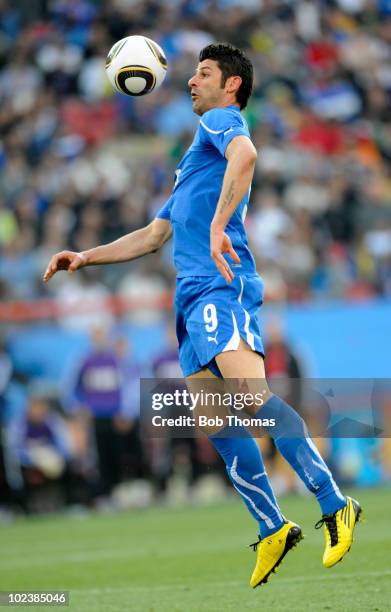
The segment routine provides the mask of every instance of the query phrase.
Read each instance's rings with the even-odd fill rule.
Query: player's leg
[[[220,424],[211,424],[199,427],[202,431],[208,435],[209,439],[226,464],[227,473],[234,487],[241,496],[254,519],[258,522],[261,537],[264,538],[278,531],[285,522],[268,480],[259,447],[249,431],[241,425],[228,425],[225,417],[230,413],[226,406],[214,404],[199,401],[194,411],[197,423],[202,415],[210,418],[210,423],[216,423],[216,417],[220,417]],[[208,368],[187,377],[187,385],[192,394],[203,392],[203,397],[207,393],[222,397],[226,390],[222,380],[214,376]]]
[[[264,403],[259,407],[254,404],[245,409],[253,416],[264,419],[275,419],[275,427],[268,427],[264,428],[274,440],[277,448],[303,481],[309,490],[315,494],[321,507],[323,514],[330,514],[338,510],[346,505],[346,500],[339,490],[310,436],[303,420],[295,410],[281,399],[270,392],[266,380],[263,358],[258,354],[252,351],[245,342],[241,340],[237,351],[224,352],[215,358],[223,377],[235,381],[235,376],[239,381],[246,380],[246,387],[253,396],[261,388],[264,393]],[[242,381],[237,384],[242,386]]]
[[[326,546],[323,562],[326,567],[330,567],[340,560],[351,547],[354,526],[359,518],[361,511],[359,504],[353,500],[342,495],[311,437],[303,420],[295,410],[279,397],[270,393],[266,382],[263,358],[255,352],[241,339],[237,350],[221,353],[215,359],[224,378],[238,380],[241,387],[245,379],[247,389],[254,395],[261,388],[266,399],[261,407],[254,405],[246,410],[253,416],[260,419],[275,419],[276,426],[264,428],[274,440],[278,450],[290,464],[310,491],[315,494],[322,510],[323,517],[320,523],[325,525]]]
[[[267,477],[260,450],[258,445],[248,430],[241,425],[225,425],[222,430],[220,425],[209,425],[201,428],[206,433],[217,451],[224,460],[228,474],[233,485],[241,496],[252,516],[259,524],[259,540],[254,546],[255,551],[258,547],[257,563],[250,582],[253,587],[266,583],[271,573],[275,571],[285,555],[302,537],[300,528],[295,524],[284,519]],[[227,387],[223,380],[217,378],[206,368],[187,378],[188,389],[193,393],[208,393],[219,394],[221,398],[227,391]],[[223,406],[212,406],[198,403],[195,409],[195,417],[198,422],[200,416],[214,417],[219,416],[223,421],[228,412]]]
[[[239,328],[255,339],[254,348],[262,352],[263,348],[259,335],[255,338],[247,315],[242,308],[241,302],[244,286],[242,279],[237,276],[229,287],[221,276],[209,278],[182,280],[179,284],[176,298],[177,310],[177,330],[179,342],[179,354],[182,369],[186,377],[196,373],[191,379],[191,385],[198,378],[199,382],[208,375],[206,367],[221,376],[213,358],[220,353],[236,348],[240,339]],[[225,461],[232,482],[246,503],[250,511],[258,522],[262,538],[254,547],[258,547],[257,564],[250,583],[254,587],[267,581],[271,572],[275,571],[287,551],[302,537],[300,528],[292,523],[284,521],[266,475],[258,445],[245,428],[239,426],[230,431],[217,433],[217,429],[207,430],[212,442]],[[255,296],[253,307],[258,309],[261,301],[262,283],[258,276],[248,282]],[[220,388],[224,394],[230,390],[220,381]]]

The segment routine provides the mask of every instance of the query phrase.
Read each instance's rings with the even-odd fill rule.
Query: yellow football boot
[[[301,528],[296,524],[291,521],[286,521],[284,525],[275,533],[263,539],[259,538],[259,541],[251,545],[254,551],[257,551],[257,558],[256,565],[250,580],[250,585],[254,588],[266,583],[271,573],[276,571],[278,567],[289,550],[296,546],[299,541],[303,538]]]
[[[323,565],[328,568],[333,566],[340,561],[350,549],[353,541],[353,533],[356,523],[360,520],[362,512],[360,504],[355,500],[347,496],[347,505],[332,515],[325,515],[316,523],[315,528],[319,529],[323,524],[325,536],[325,549],[323,557]]]

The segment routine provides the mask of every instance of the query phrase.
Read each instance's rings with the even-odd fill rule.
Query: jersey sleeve
[[[171,209],[173,198],[173,196],[170,196],[170,197],[163,206],[157,213],[155,218],[160,219],[166,220],[170,221],[171,217]]]
[[[200,120],[200,134],[203,141],[211,144],[218,149],[222,156],[225,156],[225,152],[228,145],[234,137],[241,135],[249,137],[248,129],[245,122],[239,113],[231,110],[232,109],[213,109],[205,113]]]

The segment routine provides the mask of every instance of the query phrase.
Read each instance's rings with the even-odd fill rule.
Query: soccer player
[[[266,428],[279,451],[318,500],[322,513],[318,526],[324,525],[325,536],[324,565],[329,568],[342,559],[351,548],[354,527],[361,514],[361,506],[354,500],[341,493],[298,413],[281,399],[270,392],[265,381],[264,350],[256,314],[263,300],[263,283],[256,271],[253,257],[249,249],[243,223],[246,212],[257,153],[250,139],[248,127],[240,111],[245,108],[252,91],[253,77],[252,64],[242,51],[228,44],[212,44],[201,50],[196,71],[189,81],[193,108],[200,120],[194,139],[178,166],[172,194],[151,224],[114,241],[80,253],[64,251],[53,256],[44,275],[46,283],[58,270],[75,271],[83,266],[128,261],[157,250],[172,236],[177,279],[175,302],[180,365],[190,387],[201,380],[222,378],[244,381],[249,389],[262,391],[264,402],[247,409],[252,416],[275,421],[275,427]],[[253,546],[257,553],[256,565],[250,581],[252,587],[266,583],[270,574],[276,570],[286,553],[302,539],[301,527],[283,516],[268,480],[258,445],[246,428],[239,426],[221,429],[212,426],[204,429],[225,463],[230,479],[259,526],[259,541]]]

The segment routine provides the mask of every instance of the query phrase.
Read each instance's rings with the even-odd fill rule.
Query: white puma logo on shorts
[[[217,346],[218,343],[217,340],[218,331],[216,331],[216,333],[214,337],[212,336],[208,336],[207,338],[208,342],[215,342]]]

